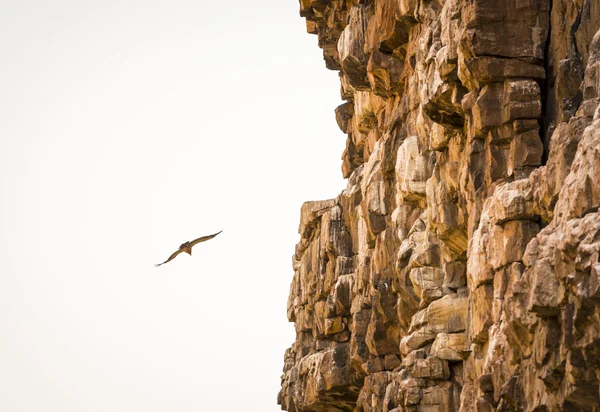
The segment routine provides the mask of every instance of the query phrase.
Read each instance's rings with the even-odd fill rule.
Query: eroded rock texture
[[[348,178],[348,187],[336,199],[304,203],[301,211],[300,238],[293,260],[294,273],[288,303],[288,318],[296,324],[297,340],[286,353],[279,403],[287,411],[600,411],[600,369],[600,0],[300,0],[300,14],[306,18],[308,32],[317,34],[328,68],[340,71],[342,105],[335,110],[338,124],[348,137],[342,161],[342,174]]]

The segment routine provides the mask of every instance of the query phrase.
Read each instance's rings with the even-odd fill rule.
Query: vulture
[[[180,245],[179,250],[175,251],[167,260],[159,264],[155,264],[156,268],[172,260],[180,254],[180,253],[185,252],[191,255],[192,253],[192,247],[197,244],[211,239],[223,231],[220,231],[216,233],[211,235],[201,237],[194,240],[186,242]]]

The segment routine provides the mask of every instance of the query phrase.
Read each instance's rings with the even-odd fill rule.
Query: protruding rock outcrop
[[[341,168],[349,187],[333,200],[304,203],[301,215],[300,236],[293,261],[294,272],[288,303],[288,317],[296,326],[297,339],[286,353],[279,403],[288,411],[581,411],[600,411],[600,2],[596,0],[487,0],[432,2],[405,0],[300,0],[300,12],[307,20],[307,31],[318,35],[328,69],[340,70],[341,96],[346,102],[335,110],[336,121],[348,137]]]

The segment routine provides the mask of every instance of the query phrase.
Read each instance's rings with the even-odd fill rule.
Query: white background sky
[[[293,325],[286,320],[286,301],[293,272],[291,265],[302,201],[335,197],[344,186],[339,166],[345,139],[336,124],[333,109],[340,103],[337,73],[326,70],[316,36],[307,34],[295,0],[238,1],[131,0],[0,0],[0,410],[14,412],[54,412],[275,411],[284,352],[294,339]],[[220,230],[224,233],[158,269],[152,265],[166,259],[184,241]]]

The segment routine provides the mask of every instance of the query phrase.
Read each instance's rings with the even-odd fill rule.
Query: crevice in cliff
[[[571,59],[570,69],[574,75],[578,77],[579,82],[583,81],[585,69],[581,52],[578,47],[576,35],[581,23],[582,17],[585,12],[586,6],[586,1],[584,1],[570,29],[571,47],[571,52],[570,61]],[[570,116],[574,115],[583,100],[583,95],[580,87],[574,96],[569,99],[570,107]]]
[[[554,68],[552,62],[551,40],[552,28],[552,20],[553,0],[549,0],[548,25],[548,30],[546,43],[544,49],[544,67],[546,75],[544,80],[540,83],[542,111],[541,127],[540,134],[543,145],[543,149],[541,162],[542,166],[546,165],[548,158],[550,147],[550,139],[556,125],[554,123],[554,116],[556,104],[556,98],[553,92],[555,83]]]

